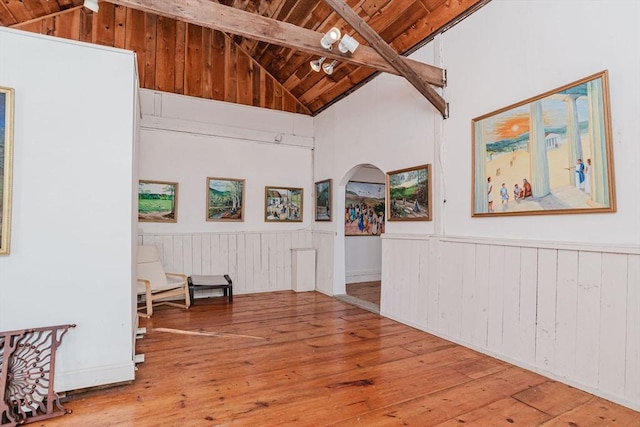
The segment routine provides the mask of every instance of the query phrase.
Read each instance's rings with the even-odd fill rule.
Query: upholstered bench
[[[194,296],[194,291],[198,289],[223,289],[223,296],[228,297],[229,304],[233,302],[232,280],[229,275],[225,274],[223,275],[193,275],[188,277],[188,281],[189,293],[191,301],[191,305],[194,305],[195,301]]]

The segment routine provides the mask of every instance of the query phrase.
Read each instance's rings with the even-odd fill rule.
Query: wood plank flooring
[[[189,310],[159,306],[151,319],[141,319],[141,326],[148,328],[145,337],[137,342],[137,352],[145,354],[146,361],[139,365],[136,381],[132,384],[74,395],[65,404],[72,414],[38,423],[43,426],[336,426],[458,426],[462,425],[489,426],[640,426],[639,413],[364,310],[315,292],[296,293],[282,292],[236,296],[232,305],[223,298],[200,300]]]
[[[346,285],[346,291],[347,295],[355,297],[360,299],[374,304],[380,307],[380,291],[381,281],[371,281],[369,282],[355,283]]]

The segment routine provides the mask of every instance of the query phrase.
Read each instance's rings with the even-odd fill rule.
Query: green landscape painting
[[[416,167],[409,168],[387,173],[387,183],[389,206],[388,221],[427,221],[431,220],[431,211],[430,170],[430,165],[424,165]]]
[[[244,196],[245,180],[240,179],[214,178],[209,177],[207,180],[207,206],[206,221],[244,221]]]
[[[177,209],[178,183],[158,181],[146,181],[140,180],[139,185],[138,212],[138,219],[142,222],[177,222]]]

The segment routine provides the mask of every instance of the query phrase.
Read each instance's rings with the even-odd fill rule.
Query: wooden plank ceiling
[[[136,51],[141,87],[151,89],[278,110],[314,115],[354,90],[378,72],[372,67],[339,61],[331,75],[312,71],[309,65],[318,55],[249,38],[225,33],[198,25],[106,2],[100,2],[100,12],[94,13],[82,6],[84,0],[0,0],[0,25],[38,33]],[[490,0],[346,0],[347,5],[396,52],[402,55],[412,51],[483,5]],[[344,34],[349,34],[366,47],[365,39],[359,34],[323,0],[219,0],[219,4],[322,33],[335,26]]]

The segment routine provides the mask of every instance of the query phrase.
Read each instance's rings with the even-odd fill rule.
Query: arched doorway
[[[340,253],[335,256],[341,268],[336,268],[336,296],[340,299],[374,312],[380,311],[381,265],[381,235],[384,231],[384,216],[385,174],[376,166],[369,164],[361,164],[351,169],[339,184],[337,205],[339,214],[338,238],[336,240],[336,248]]]

